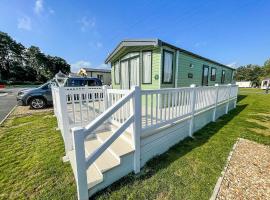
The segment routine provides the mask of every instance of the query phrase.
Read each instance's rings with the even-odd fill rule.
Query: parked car
[[[51,89],[52,80],[42,85],[37,88],[32,89],[28,89],[22,90],[18,92],[17,99],[18,105],[25,106],[31,105],[30,106],[31,108],[36,109],[41,109],[53,104]],[[96,78],[69,78],[66,83],[64,87],[78,87],[87,85],[90,86],[102,86],[102,83],[100,79]]]

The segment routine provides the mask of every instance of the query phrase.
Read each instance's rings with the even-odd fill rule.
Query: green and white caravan
[[[109,55],[105,61],[106,64],[110,63],[112,68],[112,87],[116,89],[129,89],[136,85],[141,87],[143,89],[158,89],[165,88],[186,87],[192,84],[199,86],[208,86],[216,84],[228,84],[233,82],[234,69],[225,65],[172,45],[158,39],[131,39],[127,40],[123,40]]]

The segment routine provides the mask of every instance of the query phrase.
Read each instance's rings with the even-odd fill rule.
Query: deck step
[[[130,130],[126,129],[124,133],[122,133],[120,137],[122,138],[131,145],[132,145],[132,132],[131,134]],[[108,127],[111,129],[107,129],[114,132],[120,127],[113,122],[110,123],[108,123]]]
[[[109,148],[117,155],[120,157],[126,154],[132,153],[134,150],[132,146],[126,141],[123,138],[119,137],[119,138],[115,140]],[[96,135],[98,139],[102,142],[104,142],[114,133],[111,131],[106,131],[99,133]]]
[[[99,171],[95,165],[92,165],[88,168],[87,173],[87,178],[88,188],[91,188],[100,183],[103,181],[103,176],[101,172]],[[74,172],[75,179],[77,179],[76,175],[75,171],[76,172],[75,157],[75,153],[73,149],[71,152],[70,150],[68,154],[70,161],[71,165]]]
[[[95,162],[98,168],[101,172],[105,172],[119,165],[120,163],[120,159],[115,157],[109,150],[105,150],[101,155]],[[101,146],[102,143],[97,139],[95,138],[93,138],[86,141],[85,140],[85,144],[86,154],[89,155],[94,152],[97,148]]]

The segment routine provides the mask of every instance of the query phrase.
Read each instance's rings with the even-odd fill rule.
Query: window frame
[[[225,82],[226,74],[226,70],[222,70],[221,75],[221,84],[224,84]],[[224,77],[222,76],[224,75]],[[224,71],[224,74],[223,73]]]
[[[152,50],[146,50],[142,51],[142,57],[141,55],[142,61],[142,84],[152,84],[152,63],[153,55]],[[145,82],[144,79],[144,72],[143,74],[144,69],[143,54],[143,53],[147,53],[145,52],[150,52],[151,54],[150,68],[151,72],[150,70],[150,75],[151,79],[150,77],[150,82]]]
[[[103,74],[97,74],[97,78],[101,80],[102,82],[104,77]],[[101,79],[101,77],[102,77],[102,78]]]
[[[162,55],[163,56],[162,63],[162,84],[172,84],[173,82],[173,73],[174,57],[174,53],[175,52],[164,49]],[[165,82],[164,79],[164,69],[165,57],[165,53],[168,53],[172,55],[172,64],[171,68],[172,70],[171,77],[171,81],[169,82]]]
[[[209,79],[208,81],[209,77],[209,68],[211,68],[207,65],[203,65],[202,70],[202,81],[201,85],[204,86],[208,86],[209,84]],[[207,80],[207,84],[206,85],[202,84],[204,83],[204,69],[207,68],[208,69]]]
[[[216,81],[217,68],[215,67],[211,67],[211,72],[210,81]],[[212,72],[214,68],[215,70],[214,79],[212,73]]]
[[[116,61],[118,62],[116,62],[113,64],[114,68],[114,81],[115,85],[120,85],[120,81],[121,83],[120,78],[120,62]],[[116,76],[115,78],[116,72],[115,73],[116,70],[116,63],[118,63],[118,82],[116,82]]]

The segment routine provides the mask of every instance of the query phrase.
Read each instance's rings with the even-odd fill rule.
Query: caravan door
[[[121,77],[121,89],[130,89],[134,86],[139,86],[139,57],[134,57],[132,58],[131,58],[121,61],[120,72],[121,70]]]

